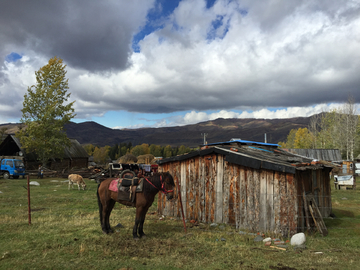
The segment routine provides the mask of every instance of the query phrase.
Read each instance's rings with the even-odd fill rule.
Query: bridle
[[[165,194],[167,194],[173,192],[173,190],[167,190],[165,186],[165,182],[163,182],[162,177],[162,175],[160,175],[160,178],[161,188],[156,187],[155,185],[146,178],[145,179],[148,183],[152,185],[152,186],[160,191],[161,191]]]

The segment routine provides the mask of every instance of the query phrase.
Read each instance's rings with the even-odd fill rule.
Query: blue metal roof
[[[281,147],[277,144],[275,144],[259,142],[243,140],[230,140],[232,141],[221,142],[206,144],[210,146],[213,145],[223,145],[235,143],[250,145],[259,145],[266,146],[277,147]]]

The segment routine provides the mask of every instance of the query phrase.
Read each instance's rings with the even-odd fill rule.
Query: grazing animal
[[[80,185],[84,191],[86,187],[86,185],[81,175],[75,174],[70,174],[68,177],[69,180],[69,184],[68,189],[70,189],[70,185],[73,189],[73,184],[77,184],[78,186],[78,190],[80,190]]]
[[[136,212],[135,223],[133,229],[133,238],[136,239],[146,236],[143,230],[143,226],[147,212],[154,200],[156,194],[160,191],[166,194],[166,198],[169,200],[173,198],[174,191],[173,191],[175,184],[172,175],[168,172],[164,173],[156,173],[152,176],[143,180],[143,192],[136,194],[135,202],[119,200],[118,197],[118,192],[116,192],[109,190],[109,186],[114,178],[110,178],[103,181],[98,185],[97,193],[100,221],[103,233],[108,234],[113,232],[109,223],[109,218],[112,210],[116,202],[120,203],[124,205],[136,207]]]

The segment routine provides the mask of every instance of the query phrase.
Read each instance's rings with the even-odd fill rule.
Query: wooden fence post
[[[31,224],[31,214],[30,199],[30,188],[29,179],[29,175],[27,175],[27,187],[28,203],[28,222],[30,226]]]

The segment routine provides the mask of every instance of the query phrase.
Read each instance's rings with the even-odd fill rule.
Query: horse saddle
[[[143,190],[143,178],[133,177],[132,178],[128,175],[124,175],[126,176],[124,178],[120,178],[119,177],[117,186],[118,188],[118,200],[122,200],[134,202],[135,201],[136,193],[142,192]]]

